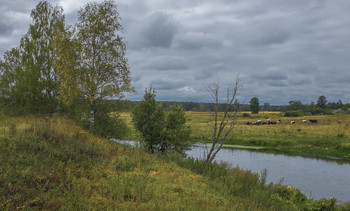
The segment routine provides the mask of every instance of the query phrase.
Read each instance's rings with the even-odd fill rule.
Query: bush
[[[132,121],[137,131],[139,131],[147,151],[153,153],[158,151],[164,154],[172,151],[181,153],[188,149],[191,145],[189,137],[190,133],[189,127],[185,125],[187,120],[184,112],[181,106],[171,106],[166,112],[162,105],[155,100],[156,95],[154,90],[151,86],[150,89],[145,91],[143,98],[134,108],[132,112]]]
[[[304,115],[302,111],[286,111],[285,114],[286,117],[296,117],[303,116]]]
[[[252,116],[248,113],[244,113],[243,112],[242,117],[250,117]]]
[[[84,129],[88,130],[98,136],[106,138],[125,138],[130,131],[125,121],[119,118],[118,113],[110,114],[111,108],[110,104],[106,101],[98,101],[96,104],[95,120],[94,125],[91,125],[89,117],[90,109],[86,100],[80,99],[75,101],[71,107],[65,107],[63,111],[67,112],[70,118],[76,120]]]

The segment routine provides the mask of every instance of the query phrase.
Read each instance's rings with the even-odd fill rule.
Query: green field
[[[266,173],[258,174],[236,168],[231,168],[226,164],[212,164],[176,155],[170,155],[166,157],[149,154],[140,149],[128,147],[108,140],[99,138],[82,129],[75,122],[63,117],[14,117],[0,116],[0,210],[331,210],[345,210],[350,204],[345,204],[341,207],[336,204],[336,199],[325,199],[317,200],[309,199],[294,188],[278,184],[265,184]]]
[[[330,115],[295,117],[283,117],[281,113],[277,112],[262,112],[254,115],[249,113],[250,117],[239,117],[237,124],[231,134],[228,136],[227,145],[239,145],[257,147],[264,147],[264,150],[273,151],[283,153],[287,153],[328,158],[335,158],[340,159],[346,162],[350,162],[350,115],[345,113]],[[202,141],[202,137],[211,137],[208,112],[186,112],[188,119],[188,124],[192,130],[191,138],[196,142]],[[259,120],[266,121],[267,117],[272,121],[282,120],[278,125],[245,125],[245,123]],[[132,128],[130,113],[120,113],[121,117],[125,119]],[[314,119],[318,120],[318,124],[313,124],[309,122],[303,123],[304,118],[305,120]],[[133,129],[130,138],[135,139],[139,138]],[[295,124],[291,124],[291,121],[295,121]]]

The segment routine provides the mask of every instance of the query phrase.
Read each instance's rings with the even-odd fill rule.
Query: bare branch
[[[238,91],[241,87],[239,76],[237,75],[235,82],[233,86],[229,86],[226,91],[226,101],[224,107],[223,116],[218,123],[219,115],[219,105],[220,107],[219,99],[219,95],[220,85],[214,82],[212,86],[208,86],[207,89],[210,95],[214,101],[214,110],[209,112],[209,120],[211,123],[214,117],[214,123],[209,125],[213,128],[212,135],[212,143],[210,149],[207,153],[206,160],[208,162],[212,162],[217,154],[221,149],[226,140],[229,133],[233,130],[235,125],[236,125],[239,113],[238,109],[234,106],[237,101],[236,95]],[[217,145],[219,141],[221,144]]]

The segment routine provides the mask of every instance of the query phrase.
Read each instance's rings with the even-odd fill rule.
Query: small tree
[[[325,109],[327,104],[327,101],[325,96],[321,95],[321,97],[320,95],[317,101],[317,104],[320,108]]]
[[[301,101],[295,100],[297,101],[292,100],[288,102],[290,103],[289,104],[288,109],[291,110],[302,110],[304,107]]]
[[[209,111],[210,122],[214,122],[211,124],[212,132],[212,142],[211,147],[208,152],[206,158],[206,162],[212,162],[217,154],[221,149],[223,145],[227,139],[228,134],[232,131],[237,121],[239,114],[239,105],[236,97],[237,93],[240,88],[240,80],[238,76],[237,76],[235,84],[227,89],[226,97],[226,101],[223,105],[223,113],[220,115],[218,109],[220,105],[219,100],[219,94],[220,88],[219,84],[214,83],[212,86],[208,86],[208,91],[214,101],[214,107],[213,111]]]
[[[137,131],[139,131],[147,151],[153,153],[158,151],[164,154],[173,151],[181,153],[185,150],[189,149],[190,145],[189,137],[190,131],[186,124],[187,119],[181,106],[171,106],[168,111],[165,111],[160,103],[155,100],[156,95],[155,91],[151,86],[145,93],[142,100],[135,106],[132,112],[132,121]]]
[[[259,99],[257,97],[253,97],[253,99],[252,97],[249,103],[250,103],[250,108],[252,113],[254,114],[258,114],[260,109],[259,104]]]

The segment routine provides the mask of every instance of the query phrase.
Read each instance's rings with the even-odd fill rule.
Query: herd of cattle
[[[272,125],[280,123],[281,121],[280,119],[276,121],[272,121],[269,119],[265,120],[267,121],[258,120],[255,122],[246,122],[245,125],[269,125],[273,124]],[[300,121],[303,123],[307,123],[308,121],[314,124],[319,122],[315,119],[305,120],[305,119]],[[290,124],[294,124],[297,122],[295,121],[290,121]]]

